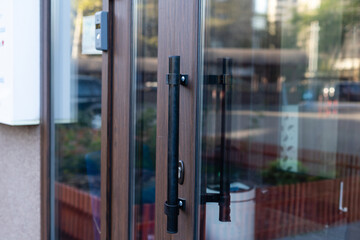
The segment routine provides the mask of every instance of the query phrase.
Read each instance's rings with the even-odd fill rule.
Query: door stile
[[[41,58],[41,70],[41,89],[40,123],[41,145],[41,222],[41,239],[44,240],[50,239],[51,229],[51,196],[50,192],[51,182],[50,176],[51,134],[50,128],[51,124],[51,61],[50,63],[51,56],[50,52],[51,44],[51,15],[50,0],[42,0],[41,3],[41,34]]]
[[[131,224],[129,220],[130,174],[130,138],[132,133],[131,128],[131,71],[132,67],[131,65],[132,7],[132,0],[112,0],[109,5],[112,6],[112,39],[113,49],[111,57],[113,61],[112,74],[112,85],[110,89],[112,92],[112,104],[109,105],[111,109],[111,118],[112,118],[110,135],[112,135],[111,140],[111,178],[111,203],[110,207],[111,217],[111,230],[109,239],[129,239],[129,224]]]
[[[112,142],[112,108],[113,94],[112,90],[113,86],[112,84],[113,74],[112,70],[113,62],[113,36],[112,38],[113,30],[113,1],[109,0],[103,0],[103,11],[108,11],[108,51],[102,53],[102,98],[101,102],[102,106],[101,141],[101,209],[101,239],[104,240],[111,239],[111,173],[111,166],[112,160],[111,156]]]
[[[197,62],[198,56],[199,6],[199,1],[189,0],[180,1],[172,0],[159,0],[159,34],[158,69],[157,122],[156,193],[155,239],[195,239],[195,230],[197,226],[195,219],[196,204],[195,203],[196,174],[197,170],[195,158],[196,154],[196,104],[198,84],[197,80],[198,76],[198,69]],[[184,198],[186,201],[186,207],[185,211],[180,210],[178,221],[178,233],[171,235],[166,232],[166,216],[164,213],[164,206],[167,196],[167,174],[168,120],[168,86],[166,83],[166,75],[168,72],[168,57],[174,55],[180,56],[180,73],[189,75],[189,83],[187,87],[181,86],[180,93],[179,136],[179,159],[183,161],[185,166],[185,171],[184,184],[179,186],[179,198]]]

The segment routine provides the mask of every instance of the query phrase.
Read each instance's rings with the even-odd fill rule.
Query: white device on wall
[[[39,123],[40,109],[40,18],[40,0],[11,0],[0,0],[0,123],[11,125],[33,125]]]

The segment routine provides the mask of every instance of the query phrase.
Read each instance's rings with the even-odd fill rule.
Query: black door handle
[[[180,74],[180,56],[171,56],[169,59],[169,74],[167,74],[167,83],[169,86],[168,118],[168,177],[167,196],[167,200],[164,207],[165,213],[167,216],[167,232],[173,234],[178,232],[178,221],[179,209],[185,209],[185,200],[178,198],[178,178],[179,156],[179,122],[180,84],[186,86],[188,77]]]
[[[220,189],[219,194],[205,194],[201,196],[201,204],[205,204],[208,202],[217,202],[219,205],[219,221],[224,222],[231,222],[230,213],[230,176],[230,139],[226,136],[226,132],[231,128],[231,115],[228,117],[228,110],[232,103],[232,84],[233,80],[232,71],[232,58],[221,58],[222,70],[222,75],[210,75],[204,76],[204,84],[211,85],[215,85],[220,89],[219,110],[217,107],[216,111],[220,110],[220,119],[218,119],[218,114],[216,121],[219,121],[221,126],[217,135],[220,135],[220,152],[219,156],[220,168]]]
[[[223,71],[222,75],[224,80],[221,86],[221,90],[224,96],[221,99],[221,155],[220,178],[220,188],[219,211],[219,220],[223,222],[231,222],[230,215],[230,168],[229,164],[230,158],[230,151],[229,146],[230,148],[229,140],[227,140],[226,135],[228,128],[231,128],[231,115],[227,118],[227,110],[230,105],[231,107],[231,96],[232,62],[231,58],[222,58],[222,67]]]

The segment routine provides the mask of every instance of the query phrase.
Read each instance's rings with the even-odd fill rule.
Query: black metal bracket
[[[164,212],[167,216],[171,217],[176,216],[178,216],[180,211],[179,210],[185,211],[186,209],[186,200],[181,198],[179,198],[177,204],[168,204],[167,200],[164,205]],[[170,229],[168,227],[167,231],[172,234],[177,233],[177,228],[176,230]]]
[[[206,194],[201,196],[201,204],[205,204],[209,202],[215,202],[220,204],[218,205],[222,205],[230,201],[230,195],[225,195],[217,194],[211,193],[213,194]]]
[[[178,199],[178,204],[172,205],[165,202],[164,207],[164,211],[166,215],[170,215],[174,214],[179,215],[179,211],[180,209],[184,211],[185,211],[186,207],[186,200],[181,198]]]
[[[230,194],[222,194],[224,195],[218,194],[214,194],[213,193],[209,194],[201,195],[200,203],[203,205],[210,202],[214,203],[218,203],[219,207],[219,221],[224,222],[231,222],[230,215]]]
[[[209,202],[217,202],[217,204],[220,200],[220,194],[204,194],[206,195],[201,195],[200,203],[203,205]]]
[[[218,75],[205,75],[204,78],[204,85],[232,85],[233,81],[232,70],[232,59],[230,58],[221,58],[220,57],[219,62],[222,66],[222,74]]]
[[[232,75],[228,74],[224,74],[222,75],[206,75],[204,78],[204,84],[207,85],[231,85],[232,83]]]
[[[167,200],[164,205],[164,213],[169,216],[175,215],[179,215],[179,204],[168,204]]]
[[[166,203],[168,202],[165,202],[164,207],[164,211],[166,215],[169,215],[174,214],[179,215],[179,209],[185,211],[186,207],[186,200],[181,198],[178,199],[178,204],[173,205],[169,204]]]
[[[186,200],[182,198],[179,198],[179,208],[183,211],[187,210],[186,209]]]
[[[179,85],[187,86],[188,84],[188,75],[179,74],[173,73],[169,73],[171,74],[167,74],[166,84],[171,85]]]

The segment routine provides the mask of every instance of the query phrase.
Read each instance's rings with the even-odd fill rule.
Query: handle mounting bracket
[[[180,85],[187,86],[188,84],[188,75],[178,74],[174,73],[171,73],[167,74],[166,84],[171,85],[177,85],[182,84]]]

